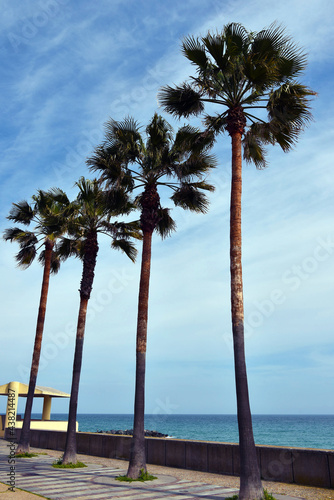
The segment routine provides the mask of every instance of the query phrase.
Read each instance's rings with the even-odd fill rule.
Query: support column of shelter
[[[42,415],[42,419],[43,421],[47,420],[46,421],[50,420],[51,416],[51,403],[52,397],[50,396],[44,396]]]

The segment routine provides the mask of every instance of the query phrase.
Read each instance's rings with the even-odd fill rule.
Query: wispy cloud
[[[0,101],[3,111],[0,125],[2,230],[10,225],[5,218],[12,203],[29,197],[38,189],[58,185],[74,196],[73,184],[81,174],[92,177],[84,162],[103,136],[103,123],[110,117],[119,120],[130,114],[145,127],[158,106],[157,95],[160,86],[179,84],[195,72],[180,51],[180,42],[185,35],[204,35],[208,29],[221,29],[226,22],[242,22],[249,30],[259,30],[277,20],[310,55],[304,82],[320,93],[313,103],[314,121],[302,135],[296,149],[287,155],[270,147],[268,169],[259,172],[252,166],[244,164],[243,205],[243,249],[246,329],[253,406],[259,413],[271,407],[273,412],[333,412],[334,408],[317,388],[326,381],[330,392],[332,307],[331,300],[334,263],[332,219],[333,203],[332,145],[333,137],[331,88],[333,74],[332,37],[333,5],[325,0],[303,3],[299,0],[270,3],[259,0],[251,3],[211,0],[204,4],[196,0],[182,4],[174,1],[165,6],[150,2],[108,2],[74,4],[69,0],[51,0],[41,3],[5,1],[1,21],[3,84]],[[217,192],[210,194],[211,206],[208,214],[199,216],[174,209],[178,231],[164,242],[154,237],[150,302],[148,352],[148,410],[167,398],[182,412],[235,411],[233,363],[231,344],[229,273],[229,239],[230,137],[220,136],[214,149],[220,163],[211,177]],[[80,411],[89,411],[107,391],[111,399],[101,411],[132,412],[133,401],[136,317],[139,269],[102,242],[87,325]],[[15,358],[10,344],[2,366],[9,379],[22,379],[29,368],[41,282],[42,268],[35,263],[28,271],[17,271],[13,258],[16,245],[0,241],[1,302],[3,334],[15,344]],[[80,262],[67,262],[57,277],[51,280],[39,383],[69,391],[81,270]],[[101,383],[100,366],[105,366],[112,383]],[[176,121],[163,113],[176,130],[185,120]]]

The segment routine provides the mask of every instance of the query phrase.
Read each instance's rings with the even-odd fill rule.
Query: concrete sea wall
[[[152,464],[214,473],[239,476],[240,472],[239,448],[237,444],[173,439],[145,438],[147,463]],[[262,479],[266,480],[329,488],[334,488],[334,451],[256,445]],[[77,449],[78,453],[109,458],[128,460],[131,446],[131,437],[107,434],[78,432],[77,437]],[[31,446],[36,447],[64,451],[66,432],[31,430]]]

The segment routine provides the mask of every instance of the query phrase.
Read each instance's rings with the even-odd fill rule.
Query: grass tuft
[[[149,474],[146,470],[145,472],[144,469],[141,469],[139,477],[136,479],[129,478],[128,476],[120,476],[116,477],[116,480],[121,481],[128,482],[141,481],[139,482],[151,481],[156,479],[158,478],[154,476]]]
[[[267,490],[264,490],[264,493],[263,500],[277,500],[271,495],[273,494],[268,493]],[[224,500],[238,500],[239,498],[239,496],[237,495],[232,496],[234,497],[229,497]]]
[[[264,500],[275,500],[275,499],[272,494],[268,493],[267,490],[264,490]]]
[[[16,458],[29,458],[36,457],[39,455],[36,453],[32,453],[26,452],[24,453],[20,453],[15,455]]]
[[[82,462],[78,462],[74,464],[73,463],[65,464],[62,463],[62,457],[52,463],[52,467],[57,468],[66,468],[70,469],[88,467]]]

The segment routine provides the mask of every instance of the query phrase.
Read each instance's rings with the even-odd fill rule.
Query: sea
[[[334,415],[253,415],[253,430],[256,444],[325,449],[334,450]],[[236,415],[207,414],[203,415],[185,414],[146,414],[145,419],[145,429],[157,431],[167,435],[171,438],[236,443],[238,442],[238,431]],[[133,414],[78,414],[79,432],[92,432],[133,429]],[[67,420],[67,414],[52,414],[52,420]],[[34,414],[32,418],[41,418],[41,415]]]

